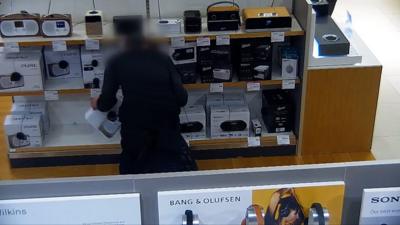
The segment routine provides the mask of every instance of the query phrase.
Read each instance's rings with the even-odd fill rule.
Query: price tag
[[[216,36],[216,45],[230,45],[230,36],[228,35],[220,35]]]
[[[223,83],[210,83],[210,93],[222,93],[224,88],[224,87]]]
[[[196,39],[197,45],[198,46],[209,46],[211,45],[210,40],[210,38],[208,37],[199,37]]]
[[[46,91],[44,91],[44,97],[46,101],[54,101],[59,100],[59,95],[58,91],[48,90]]]
[[[291,89],[295,89],[295,86],[296,80],[282,80],[282,89],[288,90]]]
[[[52,42],[52,45],[53,51],[66,51],[67,49],[66,41],[62,40],[56,40]]]
[[[12,153],[16,152],[16,149],[15,148],[11,148],[10,147],[9,152]]]
[[[284,42],[285,40],[285,32],[272,32],[271,35],[271,42]]]
[[[185,47],[185,39],[182,35],[181,37],[172,37],[170,41],[171,41],[171,46],[174,47]]]
[[[8,53],[14,52],[16,53],[20,51],[19,43],[17,42],[5,42],[4,45],[4,51],[6,52],[10,52]]]
[[[260,91],[261,87],[260,83],[256,82],[248,82],[247,85],[247,91],[249,92],[256,91]]]
[[[256,147],[261,146],[261,144],[260,137],[248,137],[248,147]]]
[[[100,48],[100,41],[95,39],[89,39],[85,40],[85,46],[86,50],[99,50]]]
[[[277,144],[280,145],[290,145],[290,139],[289,135],[277,135]]]
[[[90,89],[90,95],[92,98],[100,96],[101,92],[101,89],[100,88],[96,88],[94,89]]]

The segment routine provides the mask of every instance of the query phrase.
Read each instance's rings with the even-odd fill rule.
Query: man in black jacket
[[[96,99],[92,99],[92,107],[101,111],[108,111],[117,103],[116,94],[121,87],[123,95],[123,102],[119,111],[119,116],[121,123],[121,145],[123,149],[120,162],[120,174],[152,173],[157,172],[170,172],[188,170],[185,159],[185,152],[187,146],[179,131],[179,119],[180,107],[186,106],[188,95],[183,86],[179,75],[169,57],[161,53],[153,47],[147,47],[136,45],[112,58],[106,68],[101,95]]]

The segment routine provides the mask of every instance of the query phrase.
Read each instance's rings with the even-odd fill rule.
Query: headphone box
[[[9,115],[5,117],[4,126],[4,130],[7,138],[6,138],[10,149],[22,148],[27,147],[41,147],[43,144],[43,139],[42,122],[40,116],[28,115]]]
[[[81,78],[82,76],[81,60],[80,55],[80,50],[78,46],[73,46],[69,47],[67,51],[53,51],[50,46],[46,46],[44,50],[44,55],[46,67],[46,74],[47,74],[46,78],[50,80],[53,79],[62,79],[77,78]]]
[[[102,87],[103,82],[104,78],[105,64],[105,58],[104,51],[102,50],[87,50],[84,45],[83,47],[82,45],[81,50],[82,73],[85,88],[89,88],[98,89]]]
[[[286,7],[265,7],[263,8],[245,8],[242,13],[245,26],[245,30],[252,31],[260,31],[272,29],[283,29],[283,28],[287,29],[291,28],[292,24],[292,18]]]
[[[231,31],[238,30],[240,26],[241,23],[240,18],[240,10],[238,6],[237,5],[227,6],[220,6],[212,5],[208,7],[207,12],[207,26],[209,31]]]
[[[136,34],[140,35],[142,34],[143,26],[143,17],[140,15],[124,15],[122,16],[114,16],[113,18],[114,32],[117,34],[128,35],[132,34]]]
[[[200,33],[202,30],[202,21],[201,14],[199,10],[187,10],[185,11],[184,12],[184,32],[187,33]]]
[[[187,139],[192,140],[205,139],[206,137],[206,114],[203,105],[190,105],[192,106],[187,106],[182,108],[179,117],[180,117],[181,131],[182,135]]]
[[[334,21],[329,15],[325,17],[318,17],[316,21],[315,35],[315,39],[318,45],[319,56],[331,56],[344,55],[348,55],[350,51],[350,43],[347,38],[340,29]]]
[[[47,106],[47,103],[43,101],[44,102],[14,102],[11,109],[10,113],[13,115],[23,115],[40,116],[44,133],[46,133],[47,134],[50,128],[50,123]]]
[[[90,10],[86,13],[85,18],[86,35],[103,35],[103,24],[102,26],[103,16],[102,11],[98,10]]]
[[[25,11],[21,11],[21,13],[2,15],[0,17],[0,35],[3,37],[23,37],[40,36],[40,14],[31,14]]]
[[[41,34],[45,37],[67,37],[72,35],[73,28],[72,23],[71,15],[69,14],[51,14],[49,15],[45,15],[41,17],[40,26],[41,30]]]
[[[249,111],[248,106],[244,105],[230,105],[232,106],[224,105],[218,106],[210,106],[210,128],[211,138],[227,138],[244,137],[248,137],[249,135],[250,112]]]
[[[40,51],[32,50],[23,50],[18,53],[7,53],[3,51],[0,51],[0,92],[21,91],[38,91],[43,90],[43,85],[42,76],[44,72],[43,59],[42,55]]]
[[[290,47],[282,47],[280,51],[281,67],[282,68],[281,73],[283,79],[296,79],[297,75],[298,68],[298,64],[299,56],[296,48]]]

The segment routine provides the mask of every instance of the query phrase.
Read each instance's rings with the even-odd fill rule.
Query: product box
[[[206,106],[208,107],[212,106],[216,106],[223,105],[224,103],[224,95],[221,93],[210,93],[212,94],[208,94],[206,100]]]
[[[44,70],[43,63],[43,59],[40,51],[26,50],[28,51],[22,51],[18,53],[7,53],[0,50],[0,92],[21,91],[38,91],[43,90],[43,82],[42,75]]]
[[[112,138],[119,130],[121,126],[121,122],[119,121],[118,110],[121,103],[122,102],[117,102],[117,104],[108,112],[102,112],[97,110],[93,110],[91,107],[85,114],[85,118],[88,122],[90,124],[97,130],[106,137],[108,138]]]
[[[36,115],[41,117],[42,125],[44,133],[48,134],[50,127],[50,123],[48,111],[47,104],[46,102],[16,102],[12,104],[11,112],[9,112],[13,115]]]
[[[43,122],[40,116],[28,115],[8,115],[5,119],[4,124],[4,128],[8,143],[11,149],[27,147],[41,147],[43,144],[43,132],[42,126]]]
[[[281,59],[282,77],[284,79],[296,79],[298,71],[298,61],[299,57],[298,53],[296,49],[292,47],[282,47],[280,55],[281,55]]]
[[[51,47],[47,46],[44,51],[44,56],[46,65],[46,69],[47,79],[60,79],[77,78],[82,77],[82,71],[81,62],[80,51],[79,47],[73,46],[69,47],[67,51],[53,51]]]
[[[180,122],[181,132],[185,139],[193,140],[200,139],[205,139],[206,137],[206,114],[203,106],[201,105],[195,105],[191,106],[187,106],[183,108],[182,109],[179,118],[180,116]]]
[[[210,120],[211,138],[225,138],[244,137],[248,137],[249,135],[250,112],[249,111],[248,106],[242,105],[226,106],[228,105],[223,105],[219,106],[210,106]]]
[[[102,87],[103,81],[104,80],[105,62],[106,62],[104,52],[103,50],[86,50],[85,46],[81,46],[81,55],[82,69],[84,85],[85,88],[95,88],[97,89]]]

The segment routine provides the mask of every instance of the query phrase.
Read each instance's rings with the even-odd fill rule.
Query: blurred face
[[[299,218],[299,214],[297,210],[291,210],[289,215],[286,217],[282,219],[282,223],[280,224],[285,225],[294,225],[295,223]]]

